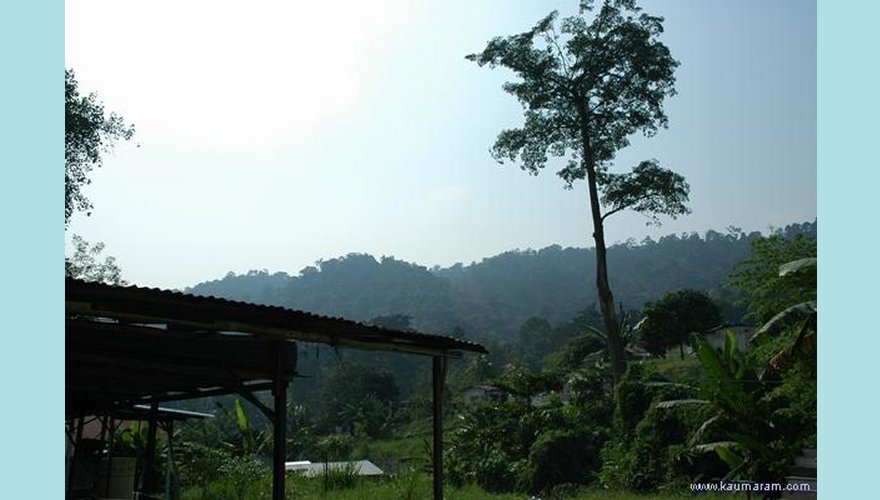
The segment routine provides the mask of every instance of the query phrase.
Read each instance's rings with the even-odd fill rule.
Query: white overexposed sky
[[[548,246],[592,246],[585,185],[566,191],[551,167],[534,178],[512,164],[498,165],[487,153],[499,131],[522,123],[520,105],[500,88],[512,75],[501,69],[480,68],[463,56],[481,50],[491,37],[523,32],[554,8],[564,15],[575,13],[578,1],[480,0],[270,2],[66,1],[65,62],[75,72],[82,92],[96,92],[108,111],[115,111],[137,127],[133,141],[118,145],[84,190],[95,206],[91,216],[76,214],[67,233],[106,243],[106,253],[116,256],[126,279],[140,285],[180,288],[235,272],[262,269],[295,273],[318,260],[356,252],[387,255],[428,266],[467,263],[504,251]],[[651,228],[639,214],[615,214],[606,224],[608,243],[731,226],[761,230],[816,218],[816,2],[800,0],[658,0],[641,2],[647,12],[665,17],[663,40],[681,64],[676,74],[678,95],[665,102],[671,126],[651,139],[634,138],[632,146],[617,155],[618,172],[652,157],[685,176],[690,184],[692,214]]]

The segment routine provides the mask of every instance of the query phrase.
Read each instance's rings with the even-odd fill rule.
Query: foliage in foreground
[[[755,255],[734,273],[735,279],[751,299],[751,310],[757,317],[769,318],[753,336],[750,351],[739,351],[732,334],[728,333],[723,349],[717,350],[703,339],[696,339],[695,350],[707,376],[697,399],[682,399],[663,402],[658,407],[665,408],[696,404],[711,409],[708,418],[693,431],[689,446],[696,451],[713,452],[730,466],[725,479],[744,478],[761,482],[783,483],[790,463],[802,448],[815,446],[816,422],[816,350],[817,330],[815,242],[798,238],[788,241],[770,238],[754,243]],[[794,257],[792,261],[779,261]]]
[[[789,275],[780,274],[780,267],[787,263],[817,256],[817,241],[815,236],[799,234],[791,238],[774,235],[752,241],[750,257],[736,265],[734,270],[727,279],[727,286],[742,292],[741,303],[748,308],[748,317],[762,324],[771,320],[773,316],[793,305],[815,299],[817,278],[815,267]]]
[[[432,480],[430,474],[406,471],[399,474],[379,479],[357,478],[344,487],[325,488],[322,478],[308,478],[292,474],[287,475],[286,494],[288,499],[353,500],[372,500],[377,499],[400,500],[420,500],[431,498]],[[666,492],[661,495],[640,494],[614,490],[581,488],[570,486],[556,489],[559,493],[541,497],[542,500],[596,500],[600,499],[615,500],[675,500],[694,499],[693,495],[687,492]],[[457,486],[445,484],[445,497],[457,500],[524,500],[537,498],[520,493],[490,493],[474,485]],[[251,483],[243,499],[248,500],[267,500],[271,498],[271,477],[267,475]],[[217,500],[237,500],[233,488],[222,481],[215,481],[208,486],[209,499]],[[188,490],[183,492],[180,500],[201,500],[200,491]],[[703,495],[699,498],[738,500],[745,496],[725,494],[727,495]]]
[[[563,401],[559,394],[551,395],[547,401],[535,404],[530,400],[533,395],[546,392],[550,386],[563,384],[560,375],[544,374],[537,375],[512,368],[505,376],[505,382],[517,395],[508,401],[495,404],[481,404],[461,416],[461,422],[451,436],[447,454],[448,478],[459,485],[473,483],[490,492],[522,491],[536,493],[564,484],[588,485],[599,469],[598,452],[607,437],[606,427],[610,422],[610,410],[604,396],[609,381],[600,372],[586,370],[573,375],[569,383],[573,390],[569,401]]]
[[[790,457],[800,448],[815,446],[815,258],[796,256],[794,263],[784,263],[766,276],[776,288],[789,287],[791,300],[811,299],[785,308],[760,329],[748,351],[738,352],[731,338],[720,352],[703,342],[695,346],[695,355],[634,362],[617,386],[601,359],[584,355],[594,343],[587,320],[551,327],[547,321],[527,320],[521,332],[521,341],[543,355],[547,333],[559,340],[556,353],[525,358],[523,363],[492,364],[488,358],[477,358],[461,372],[450,372],[450,386],[489,382],[505,390],[509,397],[463,409],[459,400],[447,406],[446,481],[449,498],[525,498],[526,494],[546,499],[608,497],[609,491],[627,491],[673,498],[693,481],[711,481],[723,478],[783,482]],[[406,420],[392,428],[393,439],[375,440],[359,424],[341,434],[322,434],[306,413],[294,412],[291,448],[309,458],[369,458],[391,473],[407,463],[417,471],[372,482],[339,472],[318,480],[290,478],[297,498],[426,498],[431,485],[426,475],[430,446],[426,440],[430,420],[421,412],[406,412]],[[185,486],[195,494],[205,492],[205,498],[265,497],[270,489],[268,480],[238,489],[234,481],[215,477],[200,489],[192,482]],[[240,438],[221,438],[237,456],[247,452],[246,430],[229,411],[227,418],[214,419],[209,425],[226,427]],[[543,371],[531,371],[528,366],[543,365]],[[763,253],[752,259],[777,258]],[[745,296],[753,297],[753,289],[743,289]],[[751,286],[765,286],[764,280],[757,280]],[[640,498],[624,494],[618,498]]]

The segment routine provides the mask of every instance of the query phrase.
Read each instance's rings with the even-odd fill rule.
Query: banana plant
[[[756,348],[774,349],[765,368],[764,377],[769,380],[778,378],[786,370],[799,360],[815,359],[817,342],[818,309],[816,300],[810,300],[793,305],[778,313],[763,325],[754,335],[751,342]],[[778,275],[791,281],[796,285],[805,289],[812,288],[814,297],[816,284],[815,278],[817,258],[805,258],[782,264],[779,268]],[[774,341],[787,334],[789,340]]]
[[[771,478],[779,474],[776,466],[767,466],[776,462],[777,451],[770,445],[777,440],[779,433],[774,424],[771,413],[762,398],[765,392],[758,368],[753,359],[738,349],[733,334],[728,331],[723,349],[717,350],[703,338],[694,338],[695,353],[707,376],[706,382],[699,391],[699,397],[658,402],[657,408],[666,409],[688,405],[697,405],[710,409],[708,418],[697,427],[687,444],[694,453],[714,452],[731,468],[724,480],[742,477],[754,480]]]
[[[260,430],[254,429],[240,399],[236,398],[234,401],[232,411],[217,403],[218,409],[217,417],[213,423],[220,435],[219,439],[230,452],[247,456],[259,456],[265,454],[270,447],[273,436],[272,432],[266,429]]]
[[[619,306],[617,331],[625,353],[631,348],[636,347],[636,343],[638,339],[638,330],[644,321],[641,321],[634,325],[631,322],[630,314],[623,307],[622,302]],[[585,356],[582,362],[585,365],[589,364],[600,368],[604,368],[608,353],[607,348],[603,348]],[[583,326],[587,331],[600,338],[607,343],[608,339],[606,333],[590,325]]]
[[[255,446],[253,432],[248,418],[245,412],[240,400],[236,398],[234,402],[236,418],[236,422],[241,433],[243,441],[244,452],[248,455],[253,454],[255,450]]]
[[[800,296],[813,298],[796,304],[779,312],[769,320],[756,332],[751,341],[753,345],[759,347],[768,344],[786,332],[795,331],[794,341],[788,344],[771,358],[769,369],[772,375],[780,372],[789,366],[797,359],[803,359],[809,356],[815,356],[817,329],[816,272],[818,263],[814,256],[784,263],[778,267],[778,277],[784,280],[789,286],[801,291]]]
[[[688,442],[693,453],[714,452],[729,465],[730,471],[725,479],[743,477],[753,480],[781,482],[800,430],[788,428],[784,416],[786,410],[773,401],[773,393],[784,384],[783,373],[799,362],[815,360],[817,331],[817,304],[814,299],[785,308],[760,327],[749,342],[759,354],[747,354],[737,348],[733,334],[728,331],[723,349],[717,350],[701,337],[694,338],[696,354],[708,378],[697,398],[660,402],[657,408],[671,408],[684,405],[698,405],[710,408],[709,417],[698,426]],[[792,285],[815,296],[815,258],[805,258],[782,264],[778,269],[778,276],[791,281]]]
[[[751,342],[757,349],[767,345],[773,348],[773,342],[786,332],[793,332],[794,336],[793,340],[785,342],[774,350],[770,357],[762,377],[769,380],[777,378],[788,368],[799,360],[810,359],[815,359],[817,348],[817,301],[809,301],[789,307],[775,316],[758,330],[753,337]]]

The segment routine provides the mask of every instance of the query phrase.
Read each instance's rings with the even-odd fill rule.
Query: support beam
[[[166,432],[167,440],[167,453],[165,475],[165,500],[171,500],[173,497],[173,493],[175,470],[173,457],[174,455],[173,443],[174,421],[170,419],[162,429]]]
[[[75,435],[73,439],[73,451],[68,471],[66,498],[69,500],[73,498],[73,491],[75,484],[75,475],[78,459],[81,452],[80,447],[84,424],[84,417],[81,417],[75,421],[76,428]]]
[[[273,459],[273,500],[285,500],[285,472],[286,450],[286,414],[288,381],[285,376],[285,347],[284,342],[280,342],[277,351],[274,384],[274,415],[273,424],[274,428]]]
[[[104,496],[109,497],[111,484],[112,465],[115,441],[115,435],[117,428],[116,422],[114,418],[110,416],[109,421],[109,440],[107,448],[107,462],[105,474]]]
[[[275,411],[267,406],[254,396],[254,394],[249,391],[245,389],[238,389],[237,393],[256,407],[266,416],[269,420],[274,422],[275,418]],[[274,389],[274,383],[273,385],[273,391]]]
[[[443,402],[445,371],[445,359],[440,356],[434,356],[432,364],[433,410],[433,500],[443,500],[443,460],[442,456],[443,450]]]
[[[156,444],[158,421],[157,423],[158,415],[159,401],[154,398],[151,403],[148,425],[148,433],[144,461],[144,466],[141,485],[141,491],[151,494],[156,492],[156,470],[155,466]]]

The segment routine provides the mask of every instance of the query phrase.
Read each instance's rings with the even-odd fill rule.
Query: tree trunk
[[[590,145],[588,126],[583,114],[581,130],[583,147],[583,161],[587,176],[589,194],[595,246],[597,271],[596,278],[600,307],[605,325],[608,352],[615,381],[619,381],[625,371],[624,347],[620,334],[619,323],[612,293],[608,280],[605,237],[598,194],[596,173]]]

